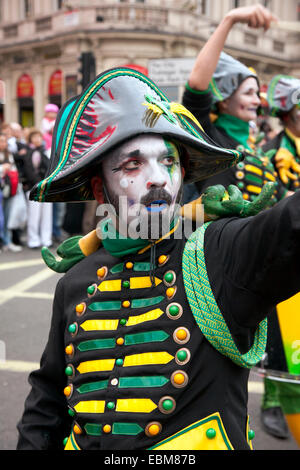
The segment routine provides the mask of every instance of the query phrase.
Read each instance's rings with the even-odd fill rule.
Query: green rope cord
[[[241,354],[235,344],[228,328],[215,300],[209,281],[206,269],[204,254],[204,237],[205,231],[211,221],[194,232],[186,244],[183,255],[183,274],[184,284],[188,300],[193,314],[198,326],[206,338],[218,352],[228,357],[236,364],[242,367],[250,368],[260,361],[265,351],[267,336],[267,319],[264,319],[259,325],[255,335],[252,348],[245,354]]]

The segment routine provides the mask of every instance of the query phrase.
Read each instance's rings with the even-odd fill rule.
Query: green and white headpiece
[[[271,116],[278,116],[283,113],[289,112],[295,105],[300,105],[300,79],[291,76],[279,74],[273,77],[269,85],[267,95],[267,99],[269,108],[269,112]]]

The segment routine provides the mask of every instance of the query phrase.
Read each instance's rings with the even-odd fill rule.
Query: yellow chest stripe
[[[166,352],[148,352],[150,353],[145,353],[127,356],[125,357],[123,366],[125,367],[136,366],[146,365],[159,364],[166,364],[175,358],[173,356]]]
[[[245,166],[245,170],[256,174],[260,176],[264,175],[263,174],[263,171],[257,167],[256,167],[253,165],[248,164],[246,165]]]
[[[105,409],[105,401],[101,400],[102,401],[92,400],[91,401],[87,401],[79,402],[76,406],[75,404],[74,408],[77,413],[104,413]]]
[[[117,319],[112,319],[106,320],[97,319],[93,320],[87,320],[80,325],[83,330],[86,331],[111,330],[116,330],[118,326],[119,320]]]
[[[266,172],[265,175],[266,178],[274,182],[277,180],[275,178],[271,173],[267,172]]]
[[[148,288],[152,286],[151,280],[149,276],[144,276],[146,277],[134,277],[130,278],[130,287],[131,289]],[[155,286],[159,285],[162,281],[159,279],[155,277]]]
[[[253,185],[248,185],[247,187],[247,191],[258,194],[261,192],[261,188]]]
[[[80,373],[96,372],[101,371],[109,371],[113,369],[115,364],[115,359],[105,359],[101,360],[98,360],[88,361],[80,363],[77,369]]]
[[[120,291],[121,289],[121,280],[119,279],[115,280],[110,280],[101,282],[99,286],[98,285],[98,290],[102,292],[105,291]]]
[[[116,405],[116,411],[119,412],[136,412],[151,413],[155,408],[156,410],[157,406],[151,399],[118,399]]]
[[[130,316],[127,321],[126,326],[129,326],[136,325],[143,322],[155,320],[161,316],[164,312],[160,309],[155,309],[140,315],[134,316]]]

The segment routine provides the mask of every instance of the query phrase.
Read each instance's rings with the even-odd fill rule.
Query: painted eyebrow
[[[120,156],[120,160],[128,159],[133,158],[137,158],[141,156],[141,152],[139,149],[135,149],[127,154],[121,154]],[[171,148],[167,147],[166,152],[163,152],[161,156],[161,157],[176,156],[176,147],[175,150],[172,146]],[[119,164],[118,166],[112,169],[113,172],[117,172],[121,170],[121,168],[122,164]]]
[[[121,171],[122,165],[122,161],[123,163],[124,159],[136,158],[140,156],[140,150],[138,149],[132,151],[127,154],[121,154],[119,157],[119,162],[117,167],[113,168],[112,169],[113,172],[116,172]]]

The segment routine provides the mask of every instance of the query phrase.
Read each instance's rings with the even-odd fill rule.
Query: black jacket
[[[44,179],[49,165],[49,159],[47,156],[43,147],[37,148],[33,148],[35,149],[29,147],[27,154],[23,158],[23,172],[24,180],[26,181],[26,185],[31,188],[37,183]],[[35,168],[33,164],[33,156],[34,152],[39,152],[41,158],[38,168]]]
[[[203,422],[218,413],[221,420],[215,429],[227,446],[236,449],[248,449],[247,385],[249,370],[241,367],[219,352],[207,341],[198,327],[189,305],[183,284],[181,259],[185,240],[163,240],[156,247],[156,278],[162,280],[166,272],[173,271],[176,290],[173,298],[167,298],[165,281],[156,286],[130,289],[123,282],[133,278],[149,276],[149,267],[146,263],[150,261],[150,250],[142,254],[115,259],[102,248],[76,265],[59,281],[56,291],[49,339],[41,361],[41,368],[30,375],[31,391],[26,401],[24,414],[18,426],[19,434],[18,449],[63,449],[63,438],[71,434],[75,422],[82,433],[74,437],[80,449],[113,450],[138,450],[151,448],[163,440],[198,422]],[[229,218],[214,222],[206,230],[204,244],[205,261],[209,280],[215,299],[236,344],[243,354],[251,347],[256,327],[275,305],[299,292],[300,268],[298,261],[300,253],[300,192],[295,195],[280,202],[275,207],[256,216],[245,219]],[[98,268],[107,267],[107,281],[117,280],[117,291],[99,290]],[[173,386],[172,377],[177,370],[185,373],[187,381],[182,387]],[[190,336],[184,343],[177,343],[173,333],[178,329],[186,328]],[[123,406],[138,406],[140,399],[146,399],[151,410],[127,411]],[[148,425],[154,422],[162,426],[159,435],[149,437],[145,431]],[[182,316],[170,318],[167,314],[169,303],[180,305]],[[187,362],[182,363],[175,361],[179,349],[187,349],[189,354]],[[170,397],[173,404],[166,414],[160,407],[161,399]],[[129,424],[135,426],[136,434],[127,434],[119,429]],[[161,254],[169,256],[168,261],[159,267],[158,261]],[[63,392],[68,384],[71,394],[67,399]],[[76,314],[76,307],[83,303],[83,312]],[[130,308],[122,305],[123,300],[131,300]],[[73,352],[65,353],[65,347],[73,345]],[[161,358],[147,354],[165,352]],[[149,381],[151,377],[161,382],[151,385]],[[87,402],[96,413],[84,409]],[[107,434],[103,430],[106,424],[112,428]],[[96,326],[88,321],[103,320]],[[152,305],[147,305],[144,299],[152,299]],[[126,268],[126,262],[134,263]],[[120,337],[126,342],[117,342]],[[138,271],[132,266],[139,266]]]

